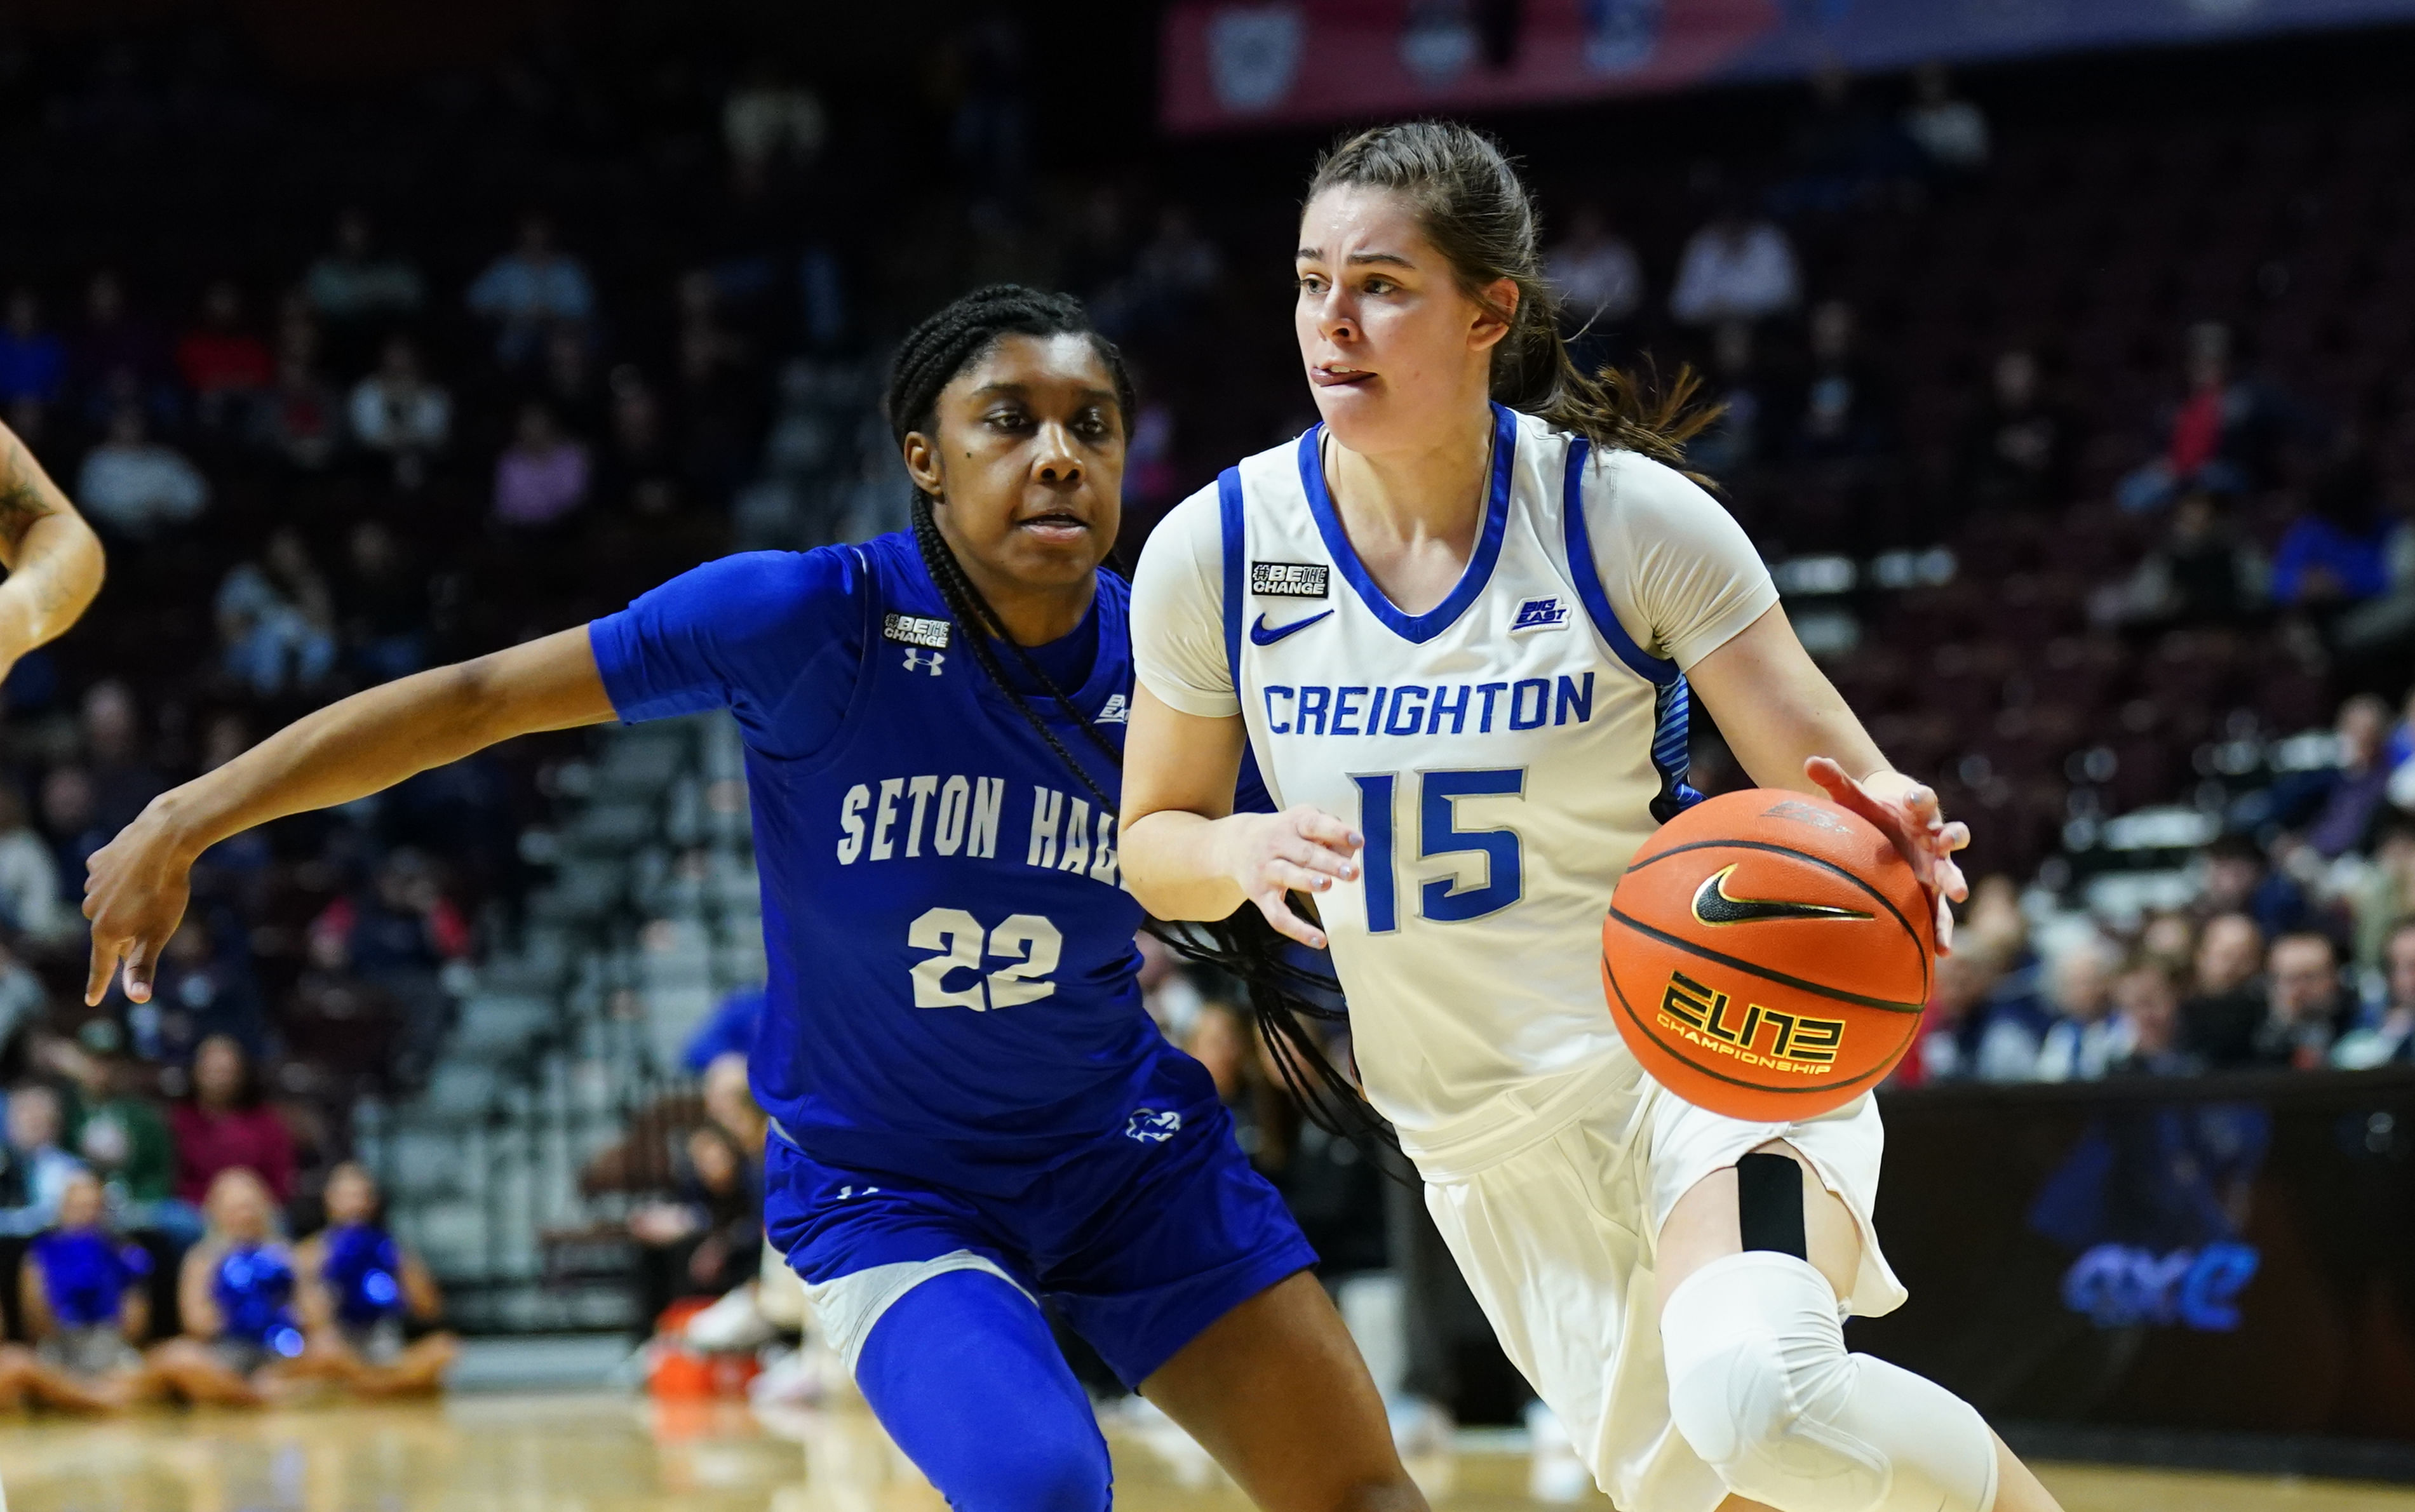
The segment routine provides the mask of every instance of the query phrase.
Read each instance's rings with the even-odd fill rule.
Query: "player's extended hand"
[[[1814,756],[1806,762],[1806,773],[1836,801],[1875,824],[1892,839],[1935,903],[1937,952],[1950,955],[1953,920],[1950,905],[1967,900],[1970,889],[1952,853],[1968,846],[1971,835],[1967,824],[1944,821],[1935,790],[1900,773],[1886,770],[1857,782],[1831,758]]]
[[[125,993],[133,1003],[148,1002],[160,952],[179,924],[188,903],[191,858],[174,842],[167,823],[149,809],[89,859],[83,912],[91,923],[91,953],[85,1001],[96,1007],[105,995],[112,974],[123,962]]]
[[[1333,816],[1310,805],[1297,805],[1275,815],[1235,814],[1224,821],[1220,870],[1237,883],[1280,934],[1319,951],[1328,943],[1324,933],[1291,910],[1286,894],[1294,889],[1313,896],[1328,892],[1336,881],[1357,880],[1362,869],[1355,859],[1365,838]]]

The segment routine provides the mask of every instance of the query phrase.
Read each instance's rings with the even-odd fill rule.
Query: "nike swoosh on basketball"
[[[1253,644],[1263,647],[1271,645],[1330,616],[1335,610],[1329,609],[1278,627],[1268,628],[1264,612],[1259,616],[1256,622],[1249,628],[1249,636]]]
[[[1712,926],[1782,920],[1870,920],[1873,914],[1841,907],[1790,901],[1733,898],[1727,891],[1727,880],[1737,866],[1732,864],[1703,879],[1692,897],[1693,915],[1701,923]]]

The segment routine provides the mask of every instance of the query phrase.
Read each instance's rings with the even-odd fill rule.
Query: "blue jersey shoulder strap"
[[[1564,486],[1564,525],[1568,568],[1580,598],[1601,637],[1628,667],[1654,683],[1664,687],[1680,678],[1675,663],[1650,656],[1642,651],[1618,620],[1608,600],[1590,545],[1589,528],[1582,490],[1582,473],[1590,457],[1591,443],[1584,436],[1572,436],[1568,452]]]
[[[1588,439],[1578,435],[1569,443],[1564,484],[1564,526],[1569,572],[1579,595],[1598,633],[1626,666],[1655,684],[1655,728],[1651,756],[1663,786],[1649,807],[1656,820],[1665,822],[1703,796],[1685,781],[1689,763],[1690,689],[1676,663],[1643,653],[1617,619],[1609,603],[1592,550],[1581,483],[1592,446]]]
[[[1236,696],[1240,696],[1240,643],[1245,606],[1243,559],[1245,550],[1243,489],[1238,467],[1229,467],[1220,474],[1218,482],[1222,549],[1223,632],[1229,669]]]

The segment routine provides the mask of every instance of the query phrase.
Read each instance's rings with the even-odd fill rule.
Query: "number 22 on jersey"
[[[917,1008],[964,1007],[978,1011],[1029,1003],[1052,996],[1058,984],[1047,979],[1059,964],[1062,947],[1061,932],[1045,916],[1012,914],[989,931],[969,911],[952,907],[932,907],[912,921],[907,937],[909,948],[938,952],[910,968]],[[948,978],[960,969],[975,973],[968,985],[951,988]],[[1003,958],[1014,964],[982,975],[984,957]]]
[[[1462,887],[1456,876],[1427,879],[1418,886],[1418,916],[1435,922],[1462,922],[1488,916],[1519,901],[1523,891],[1522,840],[1516,830],[1462,828],[1456,804],[1461,798],[1523,797],[1525,769],[1505,768],[1353,775],[1360,796],[1367,922],[1370,934],[1389,934],[1399,927],[1398,867],[1399,852],[1395,809],[1405,777],[1415,780],[1418,861],[1472,852],[1485,858],[1485,879],[1480,886]]]

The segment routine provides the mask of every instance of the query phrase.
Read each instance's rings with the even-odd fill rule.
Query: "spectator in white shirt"
[[[2101,936],[2092,935],[2065,951],[2051,968],[2048,994],[2058,1016],[2044,1037],[2037,1061],[2036,1079],[2052,1082],[2098,1079],[2131,1049],[2124,1024],[2112,1016],[2112,985],[2119,962],[2115,948]]]
[[[545,333],[557,322],[583,323],[593,316],[595,305],[592,284],[582,264],[555,247],[552,225],[544,216],[532,214],[522,219],[518,246],[488,266],[467,292],[467,304],[472,312],[495,324],[497,359],[506,367],[519,367],[539,352]]]
[[[349,404],[351,427],[361,446],[392,458],[397,486],[407,490],[423,481],[428,458],[443,448],[449,440],[452,410],[449,393],[422,377],[415,349],[407,338],[397,337],[386,343],[379,367],[354,386]]]
[[[21,1052],[20,1037],[38,1025],[44,1018],[48,1006],[47,995],[39,978],[8,948],[0,944],[0,1056],[8,1056]]]
[[[1572,217],[1569,234],[1546,253],[1545,271],[1568,315],[1579,324],[1621,322],[1642,306],[1644,291],[1641,264],[1631,245],[1610,230],[1598,207],[1584,204]]]
[[[1672,315],[1686,324],[1708,325],[1729,321],[1755,322],[1795,307],[1801,297],[1799,270],[1787,234],[1770,220],[1749,217],[1738,204],[1726,209],[1693,234],[1683,250],[1671,304]]]
[[[200,515],[211,497],[208,484],[190,461],[173,448],[149,440],[141,410],[128,405],[114,412],[105,441],[87,455],[78,475],[77,502],[98,525],[123,540],[149,540],[167,526],[190,520]]]
[[[1135,938],[1142,959],[1139,980],[1144,1008],[1168,1040],[1180,1043],[1189,1040],[1206,999],[1174,955],[1156,936],[1144,933]]]
[[[49,845],[28,823],[22,795],[13,782],[0,781],[0,920],[25,936],[41,943],[62,942],[81,932],[82,921],[63,901],[57,862]]]
[[[1986,166],[1992,146],[1986,115],[1972,102],[1955,97],[1944,66],[1933,61],[1922,65],[1913,75],[1915,100],[1902,114],[1903,130],[1933,168],[1943,173],[1960,175],[1975,173]]]

